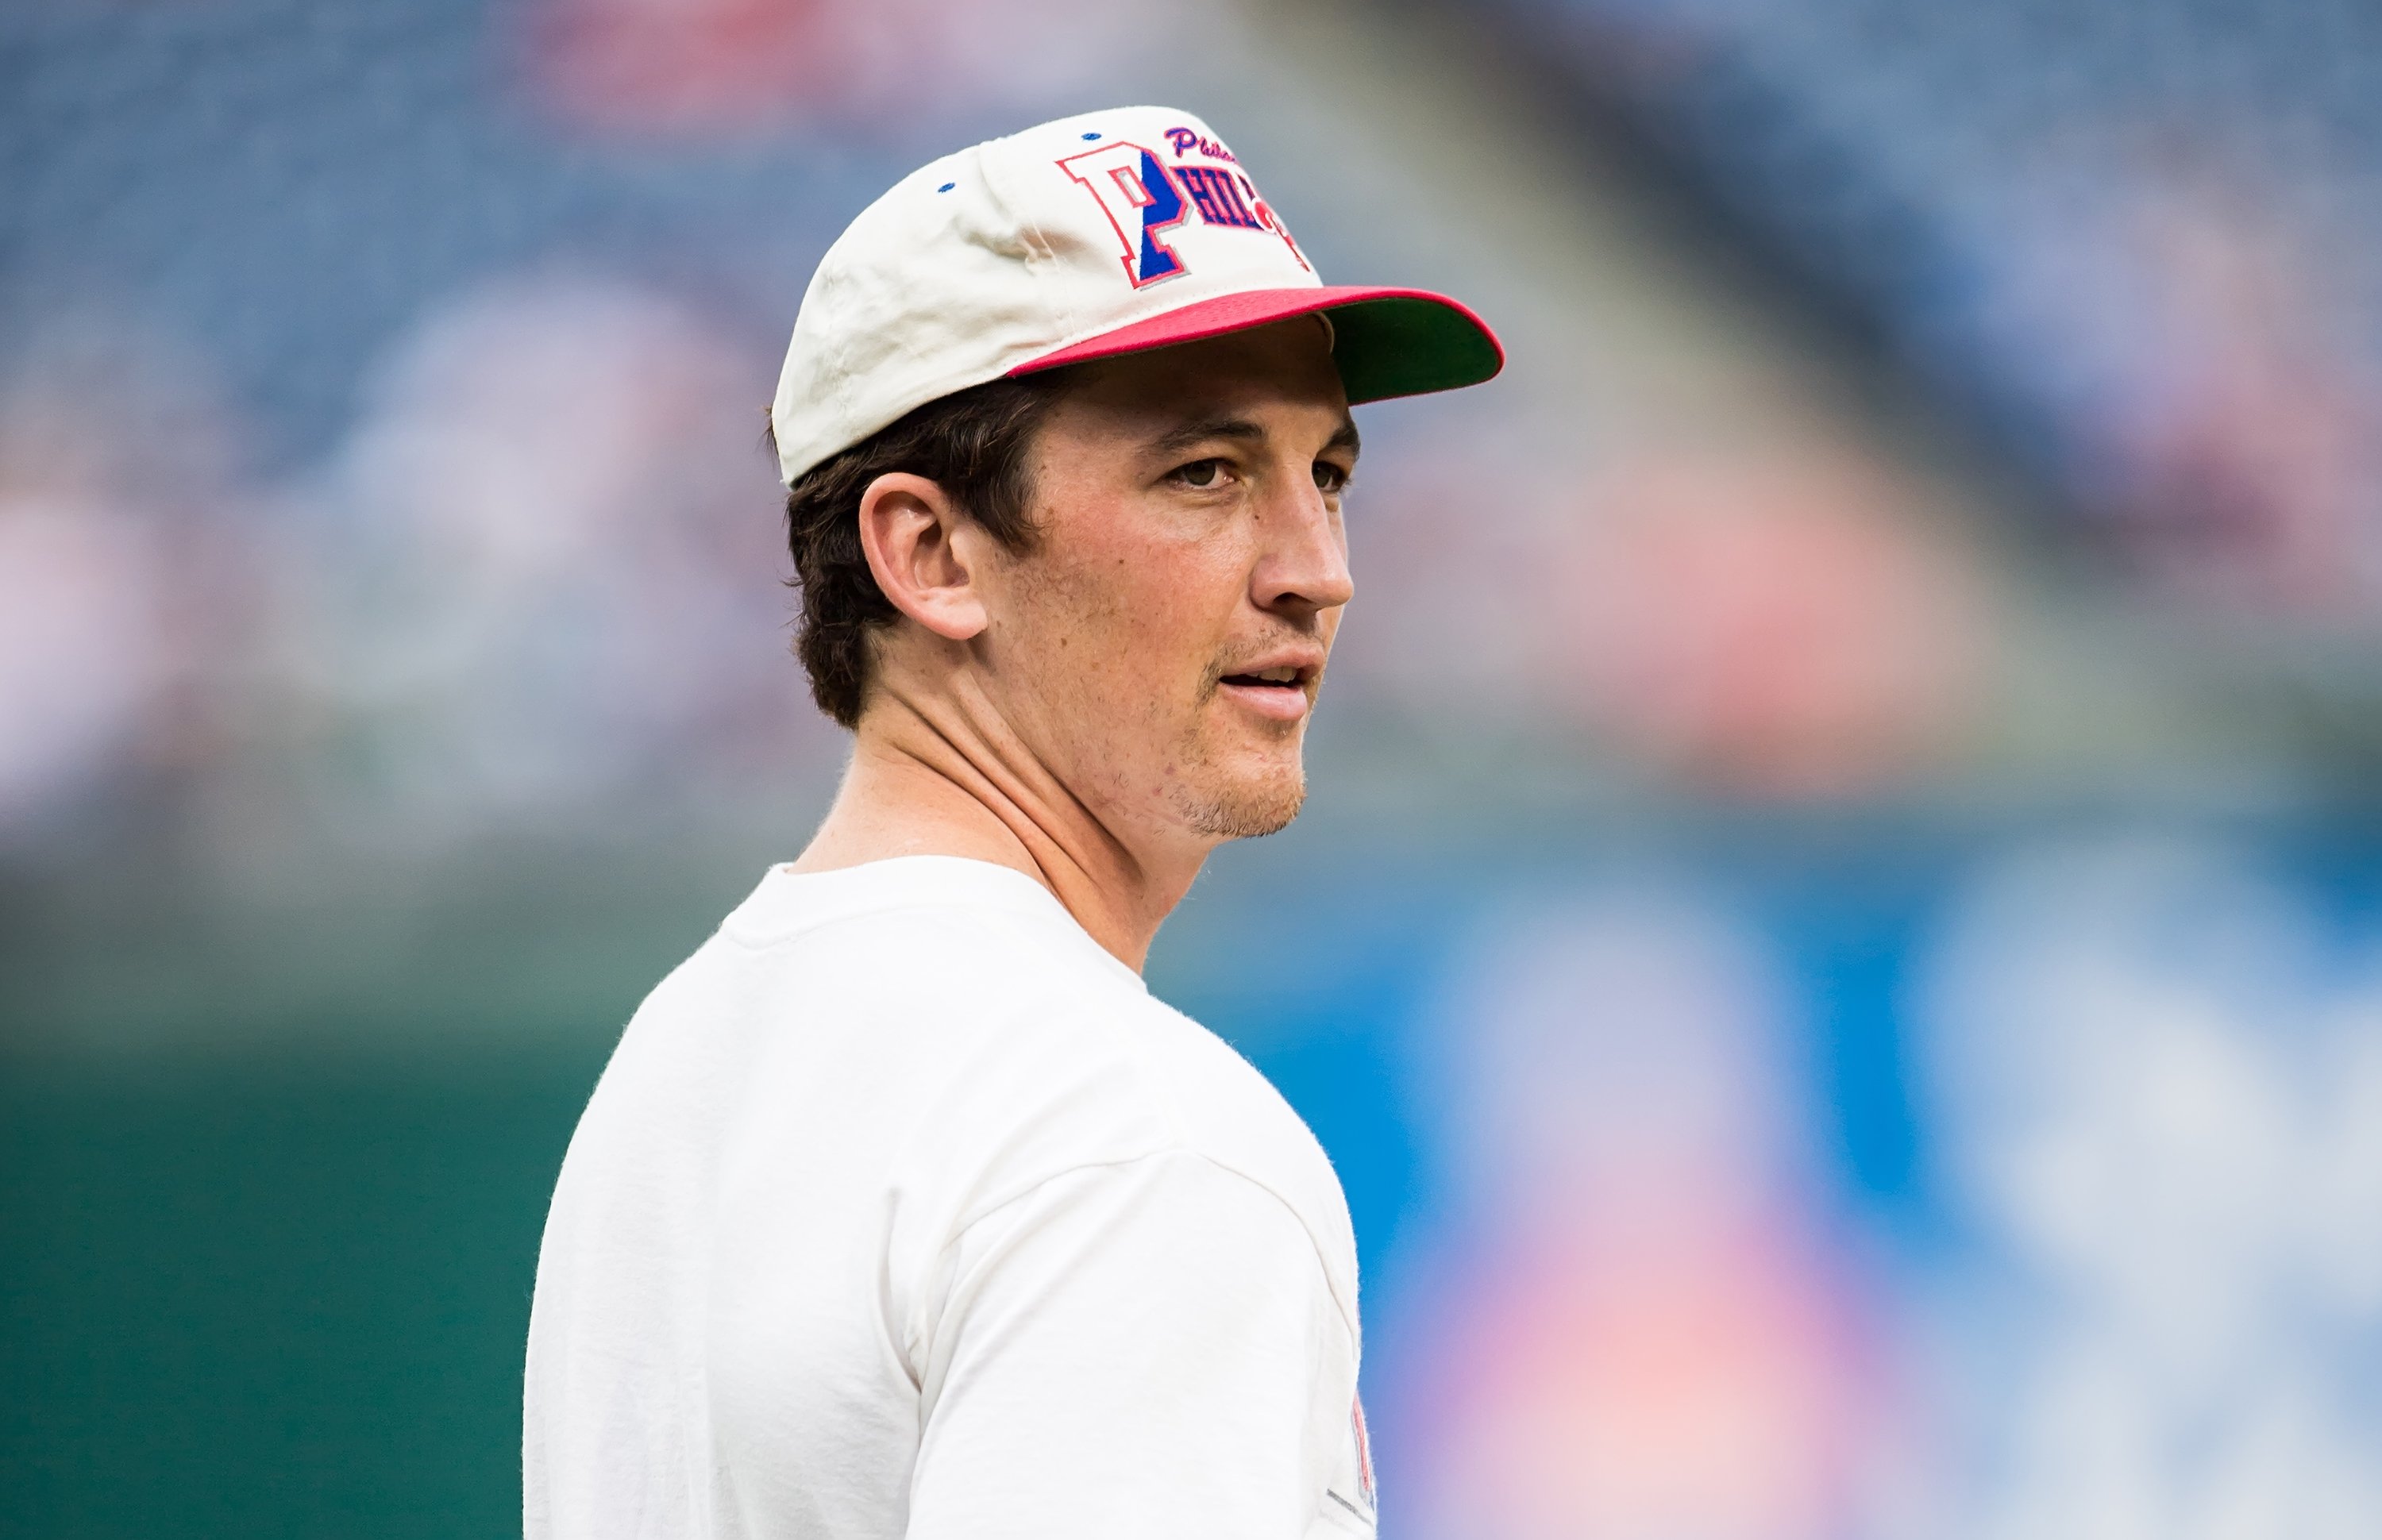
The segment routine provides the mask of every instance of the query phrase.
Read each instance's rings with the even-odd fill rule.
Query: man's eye
[[[1203,489],[1216,485],[1222,475],[1222,466],[1221,460],[1211,458],[1189,463],[1177,469],[1173,474],[1173,478],[1193,488]]]
[[[1350,480],[1350,471],[1331,462],[1319,461],[1314,464],[1313,475],[1316,485],[1327,494],[1335,494],[1344,490]]]

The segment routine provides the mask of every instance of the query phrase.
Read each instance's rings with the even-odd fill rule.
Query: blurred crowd
[[[834,753],[787,652],[792,603],[761,431],[771,338],[657,287],[559,266],[498,275],[440,299],[369,368],[352,422],[318,454],[269,475],[254,468],[239,412],[188,343],[104,313],[70,314],[32,334],[0,392],[0,846],[73,838],[73,815],[168,795],[190,818],[295,816],[439,844],[510,820],[548,826],[706,804],[740,817]],[[1933,759],[1976,705],[1984,633],[1974,559],[1904,517],[1912,495],[1879,465],[1813,447],[1724,459],[1673,450],[1549,485],[1458,445],[1459,423],[1429,424],[1364,481],[1356,537],[1366,602],[1334,669],[1334,695],[1470,730],[1585,731],[1688,783],[1786,794],[1864,792]]]
[[[286,0],[215,0],[168,13],[18,19],[9,137],[39,153],[0,228],[6,357],[0,470],[8,643],[0,663],[0,846],[21,850],[145,797],[239,819],[306,817],[445,841],[501,820],[616,822],[640,807],[741,807],[833,755],[784,658],[785,598],[755,412],[801,274],[865,192],[916,155],[1025,113],[1172,79],[1129,9],[1089,18],[933,0],[886,7],[774,0],[546,0],[510,6],[443,0],[405,19],[328,17]],[[2382,127],[2366,123],[2364,22],[2340,6],[2294,0],[2288,26],[2258,7],[1988,6],[1953,18],[1840,0],[1786,6],[1513,0],[1493,12],[1546,70],[1614,104],[1675,169],[1875,327],[1923,378],[2053,488],[2079,529],[1977,532],[1932,481],[1819,412],[1599,423],[1632,381],[1583,359],[1567,391],[1513,338],[1535,377],[1489,402],[1407,409],[1357,488],[1360,606],[1334,676],[1336,696],[1457,743],[1529,737],[1642,791],[1800,799],[1897,795],[1995,763],[2025,576],[1992,548],[2057,537],[2125,557],[2070,576],[2272,635],[2364,635],[2382,608],[2376,246],[2360,221],[2382,217]],[[1378,250],[1364,208],[1323,203],[1299,213],[1326,265]],[[130,116],[91,109],[203,43],[210,63]],[[1216,61],[1263,55],[1263,22],[1211,3],[1200,14]],[[1259,134],[1299,143],[1300,122],[1254,112]],[[2357,647],[2311,666],[2353,673]]]
[[[1175,80],[1139,13],[812,0],[439,0],[405,16],[334,16],[289,0],[216,0],[170,10],[18,18],[2,123],[23,154],[24,196],[0,214],[0,522],[8,646],[0,654],[0,849],[55,844],[79,810],[104,818],[146,797],[240,818],[311,817],[448,840],[498,820],[616,822],[640,806],[733,807],[771,793],[774,760],[833,757],[783,657],[785,604],[755,412],[802,273],[866,192],[916,156],[1030,113]],[[1799,799],[1899,795],[2008,760],[2010,651],[2032,584],[1996,547],[2118,555],[2053,578],[2238,628],[2251,654],[2314,629],[2332,639],[2304,667],[2349,698],[2382,601],[2382,333],[2376,333],[2382,149],[2365,22],[2345,6],[1988,6],[1951,17],[1872,0],[1770,6],[1511,0],[1487,13],[1542,73],[1599,97],[1764,251],[1855,312],[1933,392],[2052,491],[2053,510],[1981,536],[1932,480],[1823,412],[1775,405],[1690,423],[1636,404],[1627,370],[1589,356],[1553,371],[1513,337],[1529,379],[1485,401],[1405,409],[1357,489],[1360,605],[1335,673],[1336,695],[1456,745],[1527,737],[1640,791]],[[1334,272],[1394,257],[1359,203],[1301,207],[1302,232]],[[1197,19],[1218,68],[1249,75],[1268,48],[1263,17],[1204,0]],[[1298,113],[1257,89],[1243,113],[1275,145],[1303,143]],[[1387,144],[1319,179],[1355,186],[1398,165]],[[2067,714],[2089,739],[2108,715],[2092,703]],[[141,113],[92,110],[137,85]],[[1493,287],[1494,240],[1466,257]]]
[[[1958,397],[2082,516],[2109,531],[2155,581],[2202,604],[2370,633],[2382,605],[2382,17],[2346,0],[2218,0],[2182,6],[2127,0],[1997,0],[1949,9],[1912,0],[1498,0],[1564,76],[1622,114],[1664,159],[1753,229],[1780,263],[1858,314],[1916,376]]]
[[[71,837],[75,813],[165,799],[205,837],[244,838],[291,814],[352,836],[440,846],[507,820],[565,827],[630,806],[657,818],[707,798],[756,799],[788,768],[810,723],[786,649],[788,608],[748,342],[671,299],[620,282],[559,272],[497,280],[439,305],[373,370],[355,424],[318,459],[270,480],[245,473],[237,425],[200,366],[156,337],[93,318],[68,318],[34,340],[0,397],[0,838]]]
[[[261,471],[252,429],[195,347],[170,333],[90,310],[32,330],[0,393],[0,850],[58,847],[145,806],[204,847],[312,829],[436,848],[505,824],[560,830],[706,810],[728,824],[822,773],[839,740],[809,706],[787,648],[792,603],[760,427],[772,339],[665,288],[560,265],[497,275],[440,298],[368,368],[352,422],[316,455]],[[1367,605],[1334,670],[1334,693],[1449,730],[1602,731],[1627,754],[1719,787],[1789,793],[1863,791],[1927,759],[1974,701],[1977,579],[1945,543],[1898,522],[1897,490],[1878,468],[1803,454],[1725,466],[1677,452],[1540,492],[1480,455],[1454,452],[1459,424],[1426,425],[1358,494],[1357,549]]]

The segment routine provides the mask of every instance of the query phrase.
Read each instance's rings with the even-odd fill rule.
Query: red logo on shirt
[[[1369,1449],[1369,1442],[1361,1399],[1357,1398],[1352,1403],[1352,1429],[1357,1456],[1358,1471],[1362,1497],[1369,1508],[1377,1508],[1374,1473]]]

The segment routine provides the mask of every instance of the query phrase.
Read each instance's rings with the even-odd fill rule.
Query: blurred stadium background
[[[0,1531],[27,1536],[498,1534],[516,1524],[518,1361],[542,1205],[574,1116],[627,1012],[824,807],[841,752],[785,655],[787,598],[758,408],[815,257],[869,197],[930,154],[1046,116],[1133,99],[1182,104],[1224,128],[1333,279],[1426,282],[1471,298],[1509,339],[1509,373],[1460,397],[1371,408],[1354,516],[1360,588],[1312,751],[1312,811],[1292,833],[1223,854],[1159,945],[1154,985],[1239,1044],[1312,1120],[1345,1178],[1368,1272],[1367,1381],[1393,1540],[2355,1537],[2382,1527],[2382,15],[2347,0],[1181,0],[1162,7],[928,0],[13,0],[0,19]]]

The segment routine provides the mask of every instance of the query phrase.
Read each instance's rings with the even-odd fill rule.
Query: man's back
[[[780,867],[646,1003],[629,1028],[572,1142],[545,1235],[529,1351],[524,1458],[530,1535],[920,1536],[1369,1534],[1370,1485],[1354,1412],[1357,1348],[1353,1244],[1341,1192],[1320,1147],[1271,1088],[1221,1041],[1160,1004],[1029,877],[980,862],[921,856],[800,876]]]

